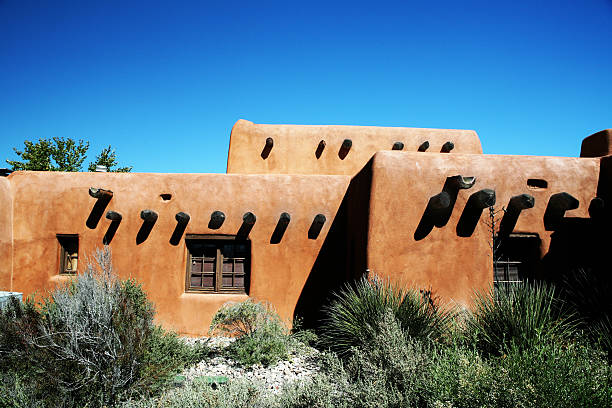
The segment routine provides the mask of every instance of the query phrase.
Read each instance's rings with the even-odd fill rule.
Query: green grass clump
[[[543,343],[557,341],[565,341],[575,334],[576,322],[575,316],[568,310],[563,303],[555,298],[555,288],[542,283],[518,283],[509,285],[502,285],[488,293],[477,293],[473,312],[467,321],[468,331],[479,348],[486,353],[503,353],[514,347],[524,350]]]
[[[401,327],[409,336],[423,340],[438,339],[444,335],[452,318],[452,313],[440,309],[431,298],[415,290],[404,290],[394,287],[389,283],[375,277],[372,281],[364,278],[351,285],[345,286],[324,310],[325,316],[319,331],[320,345],[336,352],[342,356],[347,354],[353,347],[362,347],[368,344],[376,335],[379,323],[386,312],[390,310],[397,319]]]

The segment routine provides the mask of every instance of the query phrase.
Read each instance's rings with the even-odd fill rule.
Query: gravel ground
[[[205,360],[187,369],[182,373],[188,382],[199,376],[225,376],[229,379],[243,378],[252,379],[265,384],[267,388],[274,392],[280,391],[284,384],[309,378],[319,370],[318,362],[319,352],[313,348],[304,346],[297,350],[291,352],[288,360],[281,361],[268,367],[257,365],[247,368],[224,356],[220,355],[223,349],[229,345],[234,339],[225,337],[214,337],[209,339],[203,338],[196,339],[190,338],[184,338],[189,343],[194,344],[208,341],[208,345],[213,351],[213,357]]]

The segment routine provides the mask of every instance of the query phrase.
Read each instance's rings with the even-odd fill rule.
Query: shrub
[[[575,319],[562,302],[555,299],[553,287],[542,283],[515,283],[517,284],[501,285],[494,291],[487,293],[477,293],[473,313],[467,321],[468,330],[479,349],[487,353],[503,353],[512,347],[517,347],[520,351],[541,343],[567,339],[574,334],[576,325]]]
[[[580,326],[587,334],[592,341],[606,351],[612,359],[612,303],[609,298],[612,290],[612,278],[607,270],[579,268],[575,270],[564,279],[562,295],[566,298],[581,319]]]
[[[58,288],[39,304],[27,299],[23,305],[13,302],[10,307],[0,313],[0,348],[6,357],[1,364],[10,371],[4,378],[4,384],[16,383],[29,398],[42,402],[46,406],[82,407],[108,406],[134,394],[152,392],[183,364],[185,349],[178,346],[176,337],[162,332],[152,325],[154,310],[140,286],[132,280],[120,281],[113,273],[110,250],[106,249],[95,253],[96,265],[88,265],[85,271],[74,278],[70,283]],[[18,406],[22,396],[14,393],[13,404]],[[172,347],[172,354],[160,356],[159,348],[169,351]]]
[[[390,284],[375,277],[372,281],[364,278],[351,285],[347,285],[338,293],[330,304],[324,308],[325,317],[320,328],[320,342],[322,346],[329,348],[343,356],[347,354],[352,347],[361,347],[369,343],[376,335],[378,324],[387,310],[391,310],[398,321],[402,330],[412,337],[423,340],[438,339],[445,333],[452,316],[450,312],[441,311],[430,296],[422,294],[415,290],[405,291],[394,287]]]
[[[213,318],[210,329],[211,333],[221,333],[227,335],[237,336],[237,338],[226,350],[233,359],[246,366],[257,364],[270,365],[288,357],[292,342],[285,327],[277,314],[268,306],[248,299],[244,302],[237,303],[235,302],[227,303],[220,308]]]

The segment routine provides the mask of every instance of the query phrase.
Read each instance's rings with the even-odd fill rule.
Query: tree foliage
[[[132,166],[120,167],[115,167],[118,165],[117,162],[115,149],[114,149],[109,145],[108,147],[103,149],[101,153],[97,155],[95,161],[90,163],[88,167],[88,171],[92,172],[96,170],[96,166],[99,165],[106,166],[109,172],[129,172],[132,170]]]
[[[50,139],[40,139],[36,142],[25,140],[23,150],[13,149],[21,160],[5,160],[15,171],[21,170],[38,171],[53,171],[76,172],[81,171],[89,148],[89,143],[82,140],[76,141],[70,138],[54,137]],[[108,171],[123,172],[127,172],[131,171],[132,167],[118,167],[115,150],[109,146],[96,156],[95,161],[89,164],[88,171],[95,171],[96,165],[103,165],[107,167]]]

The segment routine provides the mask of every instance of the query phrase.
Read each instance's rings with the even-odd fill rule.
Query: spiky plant
[[[574,334],[577,325],[575,315],[569,311],[563,302],[555,298],[555,288],[543,283],[514,283],[501,285],[487,292],[476,292],[473,313],[467,320],[467,327],[471,334],[475,338],[477,346],[486,353],[503,353],[514,347],[524,350],[544,342],[567,339]]]
[[[437,339],[445,333],[452,316],[450,312],[440,310],[431,297],[413,289],[405,290],[394,286],[387,281],[375,277],[371,279],[363,278],[352,284],[348,284],[335,295],[331,303],[324,308],[325,317],[320,328],[320,344],[344,356],[354,347],[364,347],[376,336],[380,322],[387,311],[390,310],[408,336],[419,339]]]

